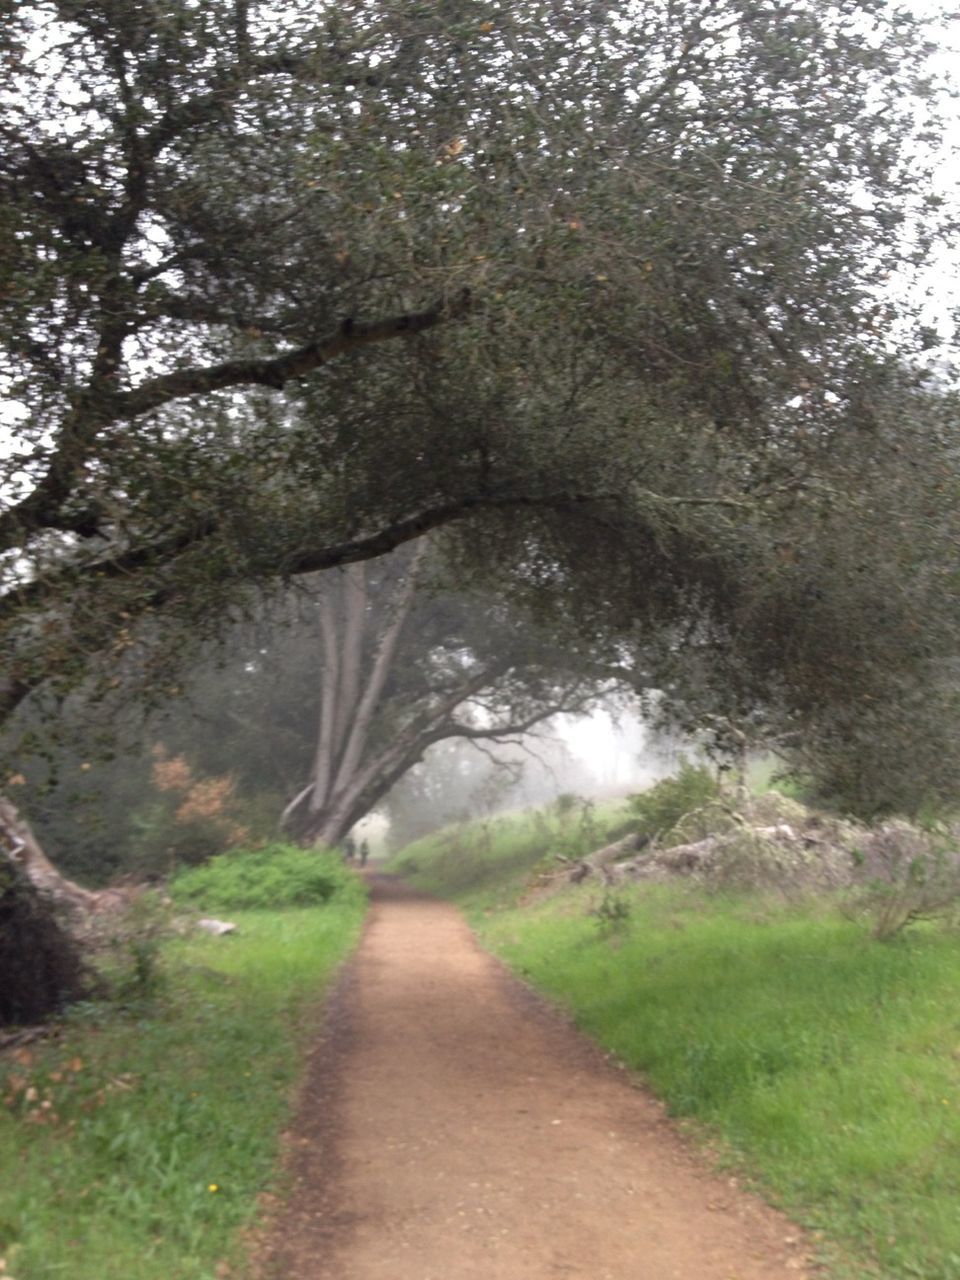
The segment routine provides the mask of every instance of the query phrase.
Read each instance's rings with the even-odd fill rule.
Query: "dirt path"
[[[273,1280],[612,1280],[792,1280],[809,1275],[798,1234],[787,1221],[724,1179],[710,1174],[676,1136],[660,1108],[480,949],[458,911],[375,877],[373,916],[335,1002],[328,1033],[315,1056],[291,1144],[295,1187],[289,1203],[277,1214],[261,1255],[262,1275]]]

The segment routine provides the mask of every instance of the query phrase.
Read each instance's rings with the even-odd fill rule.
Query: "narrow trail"
[[[289,1144],[294,1187],[288,1203],[277,1210],[259,1253],[263,1280],[553,1280],[565,1276],[596,1280],[791,1280],[810,1275],[798,1231],[784,1218],[706,1167],[679,1139],[659,1106],[481,950],[459,912],[445,904],[424,899],[385,877],[373,877],[373,908],[363,941],[334,1002],[326,1034],[314,1056]]]

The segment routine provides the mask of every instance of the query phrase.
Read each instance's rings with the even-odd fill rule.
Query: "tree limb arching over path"
[[[260,1257],[260,1280],[544,1280],[576,1276],[605,1280],[793,1280],[809,1274],[799,1231],[726,1178],[715,1177],[682,1144],[658,1107],[480,950],[456,909],[378,880],[371,919],[306,1084],[291,1144],[295,1190],[277,1218]]]

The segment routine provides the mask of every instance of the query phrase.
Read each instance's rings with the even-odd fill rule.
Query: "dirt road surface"
[[[567,1280],[792,1280],[811,1275],[800,1234],[787,1220],[709,1169],[677,1136],[660,1106],[478,947],[461,915],[448,905],[421,898],[385,878],[373,877],[374,906],[363,940],[334,1000],[325,1036],[313,1056],[296,1122],[287,1140],[294,1186],[288,1202],[275,1211],[258,1259],[263,1280]]]

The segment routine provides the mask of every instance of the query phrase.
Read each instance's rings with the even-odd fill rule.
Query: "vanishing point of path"
[[[676,1136],[659,1106],[480,949],[459,912],[380,877],[373,877],[373,908],[363,940],[334,1002],[325,1037],[314,1056],[289,1144],[294,1185],[288,1204],[278,1209],[260,1253],[263,1275],[270,1280],[748,1280],[792,1280],[809,1275],[799,1234],[785,1219],[704,1166]]]

